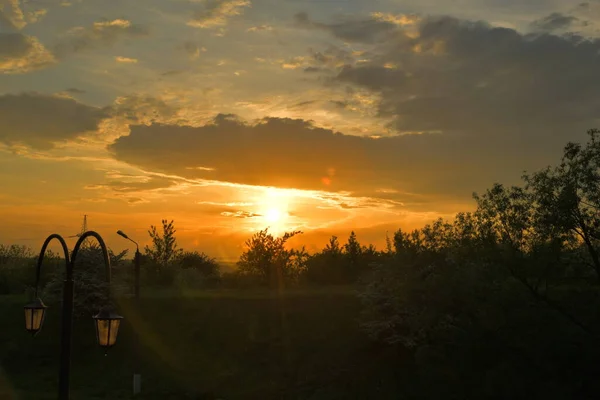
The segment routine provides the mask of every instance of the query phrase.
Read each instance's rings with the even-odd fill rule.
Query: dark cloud
[[[542,126],[561,129],[578,128],[594,122],[596,81],[598,83],[598,41],[585,39],[576,35],[561,37],[547,34],[523,35],[509,29],[491,27],[483,23],[476,23],[447,18],[430,18],[421,23],[417,34],[400,31],[391,39],[374,48],[369,61],[358,65],[347,65],[339,70],[337,81],[362,86],[382,95],[382,100],[379,106],[380,116],[394,118],[394,128],[403,132],[442,131],[447,132],[460,131],[483,136],[491,131],[514,136],[530,129],[540,131]],[[577,99],[585,99],[578,107]]]
[[[313,64],[319,67],[334,68],[344,65],[352,64],[356,61],[356,57],[348,50],[334,46],[329,46],[323,51],[316,51],[313,49],[309,49],[310,58]]]
[[[185,70],[170,70],[166,71],[159,74],[163,77],[169,77],[184,74],[182,73],[188,72]]]
[[[293,109],[302,108],[306,106],[315,104],[318,101],[316,100],[308,100],[310,101],[305,101],[286,107],[289,109]]]
[[[292,57],[283,62],[282,67],[288,69],[295,69],[302,68],[306,72],[310,73],[321,72],[332,73],[342,66],[347,65],[351,65],[357,62],[357,58],[358,54],[353,54],[353,52],[337,46],[330,45],[322,51],[317,51],[311,48],[309,50],[309,56],[300,56]]]
[[[13,74],[25,73],[37,70],[52,65],[55,61],[54,57],[35,37],[24,35],[20,33],[0,33],[0,73]]]
[[[199,57],[201,53],[206,51],[206,48],[205,48],[194,42],[190,41],[185,41],[182,46],[183,50],[187,53],[190,58],[194,59]]]
[[[555,12],[545,17],[535,21],[532,23],[532,27],[538,30],[548,32],[567,29],[579,21],[579,19],[573,16],[566,15],[559,13]]]
[[[567,141],[584,139],[586,130],[597,125],[600,106],[600,41],[575,35],[559,36],[546,33],[523,34],[511,29],[493,27],[485,23],[441,17],[424,19],[409,29],[400,26],[383,41],[369,47],[369,56],[361,63],[340,61],[327,67],[337,72],[329,83],[370,92],[378,113],[398,135],[379,138],[349,136],[318,128],[307,121],[269,118],[251,126],[230,115],[219,115],[212,124],[198,128],[160,125],[131,127],[131,136],[121,138],[110,148],[118,159],[146,168],[184,176],[258,185],[344,191],[374,196],[383,188],[441,198],[445,196],[466,199],[473,190],[481,191],[495,181],[517,183],[523,170],[533,170],[558,161],[562,148]],[[194,166],[213,167],[211,172],[185,169]],[[341,107],[352,99],[333,99]],[[322,59],[318,51],[311,51],[312,60]],[[391,191],[387,195],[397,200],[402,198]],[[298,24],[306,23],[306,18],[297,17]]]
[[[65,56],[69,54],[96,48],[114,45],[119,40],[130,38],[137,38],[149,35],[149,32],[147,28],[141,25],[134,24],[130,21],[126,19],[115,19],[113,20],[104,20],[93,23],[92,27],[87,28],[81,27],[76,28],[69,32],[68,37],[59,44],[55,46],[54,52],[59,56]]]
[[[461,148],[441,135],[409,135],[378,139],[345,135],[326,129],[314,127],[310,122],[299,120],[267,118],[254,125],[244,123],[232,115],[218,115],[212,124],[201,127],[154,125],[149,126],[141,125],[132,126],[130,135],[119,139],[109,147],[117,159],[147,169],[192,178],[203,178],[245,184],[294,188],[353,192],[366,195],[377,195],[377,189],[386,188],[416,192],[459,194],[463,197],[469,197],[474,184],[485,182],[491,178],[487,175],[502,159],[501,155],[489,157],[476,170],[472,167],[478,156],[461,155]],[[211,171],[195,170],[196,166],[215,168]]]
[[[515,178],[520,170],[537,168],[556,161],[562,147],[567,141],[583,139],[586,130],[598,125],[600,78],[600,40],[585,38],[577,35],[559,36],[546,33],[522,34],[511,29],[492,27],[486,23],[465,21],[447,17],[427,18],[411,29],[400,29],[386,41],[371,47],[368,62],[347,64],[337,69],[336,83],[370,90],[377,98],[378,116],[391,121],[389,126],[399,133],[430,133],[409,139],[420,146],[415,150],[426,162],[414,161],[417,170],[439,164],[440,157],[445,158],[449,166],[459,162],[470,163],[471,168],[489,169],[489,180]]]
[[[397,25],[389,21],[374,19],[343,18],[338,21],[331,23],[324,23],[312,21],[306,12],[296,13],[294,17],[295,26],[299,28],[310,29],[316,29],[329,32],[336,37],[347,42],[374,43],[385,39],[393,32],[397,29]]]
[[[318,67],[306,67],[304,70],[304,72],[309,73],[314,73],[323,71],[323,69]]]
[[[394,128],[401,132],[441,131],[450,134],[454,132],[479,138],[493,136],[526,142],[536,136],[538,140],[552,131],[571,130],[594,124],[600,102],[596,94],[600,88],[600,40],[586,40],[576,35],[564,37],[547,34],[523,35],[511,29],[491,27],[483,23],[466,22],[451,18],[427,19],[420,27],[419,35],[415,38],[402,35],[381,45],[372,61],[355,66],[346,66],[339,70],[336,80],[341,83],[358,85],[381,95],[382,99],[379,105],[380,116],[392,118]],[[398,68],[386,68],[385,63],[394,63]]]
[[[96,130],[99,122],[108,115],[106,110],[93,107],[80,103],[70,98],[49,96],[32,93],[24,93],[19,95],[9,94],[0,96],[0,123],[3,127],[0,131],[0,142],[7,144],[14,144],[21,143],[39,149],[47,149],[53,147],[54,143],[79,137],[86,132]]]
[[[147,120],[151,122],[159,118],[171,118],[175,116],[178,110],[177,108],[166,103],[161,99],[149,96],[143,96],[133,95],[118,99],[118,100],[112,107],[114,114],[125,118],[134,123],[146,123]]]
[[[65,90],[67,91],[66,92],[73,94],[85,94],[86,92],[86,91],[81,89],[75,88],[69,88]]]
[[[349,105],[347,101],[334,100],[330,100],[330,103],[339,108],[346,109],[348,106]]]

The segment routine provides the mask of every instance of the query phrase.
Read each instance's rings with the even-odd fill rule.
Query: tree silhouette
[[[173,219],[169,222],[165,219],[161,220],[162,226],[162,233],[159,233],[157,227],[152,225],[148,231],[152,241],[152,246],[145,245],[145,252],[154,262],[161,266],[166,266],[173,261],[183,253],[183,250],[178,248],[175,236],[176,231]]]
[[[239,273],[244,276],[256,279],[259,284],[268,286],[274,289],[283,287],[285,281],[296,278],[299,274],[299,269],[303,268],[303,263],[296,262],[305,258],[306,254],[304,250],[298,251],[287,249],[285,246],[287,241],[294,236],[303,233],[299,231],[287,232],[281,237],[273,237],[266,229],[258,232],[245,242],[247,249],[242,254],[237,264],[239,268]]]
[[[152,241],[152,246],[145,245],[145,253],[142,264],[150,282],[161,285],[171,285],[174,279],[176,271],[173,265],[183,253],[183,249],[178,248],[175,236],[176,231],[173,220],[169,221],[162,219],[162,232],[155,226],[151,225],[148,233]]]
[[[600,330],[598,285],[598,237],[600,197],[600,146],[594,129],[586,146],[567,144],[560,165],[524,177],[525,185],[508,187],[497,183],[480,195],[474,194],[476,208],[473,212],[457,214],[453,221],[438,220],[412,232],[397,231],[393,237],[393,254],[380,260],[360,293],[363,304],[362,325],[375,340],[409,349],[415,375],[413,382],[428,382],[414,389],[426,398],[550,398],[594,398],[599,388],[594,371],[600,352],[597,340]],[[487,382],[481,386],[466,384],[477,380]],[[542,393],[539,388],[550,386],[554,389]]]
[[[347,282],[348,278],[346,275],[345,260],[342,248],[336,236],[332,236],[322,251],[312,255],[307,261],[306,272],[306,280],[312,283],[327,284],[338,284]]]

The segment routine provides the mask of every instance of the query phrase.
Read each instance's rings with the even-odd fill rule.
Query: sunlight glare
[[[261,229],[268,228],[274,234],[279,234],[285,231],[289,222],[288,204],[288,200],[284,193],[273,189],[269,189],[261,200],[262,208],[259,212],[262,216],[260,223],[261,225]]]
[[[272,208],[267,210],[264,216],[267,221],[273,223],[277,223],[283,219],[284,215],[279,209],[275,208]]]

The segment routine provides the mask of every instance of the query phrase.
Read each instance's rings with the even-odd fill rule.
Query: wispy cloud
[[[60,43],[54,48],[57,55],[64,56],[69,54],[104,46],[109,46],[113,45],[122,38],[133,38],[146,36],[150,33],[147,28],[141,25],[137,25],[126,19],[118,18],[119,19],[97,21],[93,23],[91,27],[76,27],[71,29]]]
[[[138,59],[121,56],[116,56],[115,58],[116,62],[120,63],[133,64],[134,64],[138,63]]]
[[[226,217],[243,218],[250,218],[259,217],[262,215],[254,212],[243,211],[239,210],[241,211],[230,212],[228,211],[224,211],[219,214]]]
[[[54,55],[50,52],[41,44],[37,38],[19,33],[0,33],[0,72],[7,74],[22,74],[48,67],[56,62]]]
[[[334,22],[329,23],[317,22],[311,19],[307,12],[301,12],[294,15],[295,26],[300,28],[311,29],[315,29],[329,32],[337,38],[351,42],[364,43],[375,43],[384,40],[394,33],[398,28],[414,24],[420,20],[417,16],[385,14],[386,13],[373,13],[370,18],[350,17],[341,17]]]
[[[274,30],[274,28],[272,26],[263,24],[263,25],[254,26],[247,29],[247,32],[269,32]]]
[[[241,15],[244,9],[251,6],[251,2],[248,0],[206,0],[203,8],[194,12],[188,24],[190,26],[200,28],[216,28],[225,26],[230,18]]]
[[[575,16],[562,14],[562,13],[555,12],[550,14],[543,18],[533,21],[531,25],[534,29],[546,32],[550,32],[562,30],[567,29],[577,24],[586,24]]]
[[[200,57],[201,53],[205,52],[208,50],[206,48],[194,42],[190,41],[187,41],[183,43],[183,50],[189,55],[190,59],[196,59]]]
[[[35,3],[31,4],[21,2],[21,0],[0,0],[0,26],[4,25],[15,30],[20,30],[29,24],[35,23],[41,20],[46,14],[48,10],[41,8],[36,8]]]

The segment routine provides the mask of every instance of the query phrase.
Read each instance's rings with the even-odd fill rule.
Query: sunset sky
[[[147,227],[174,218],[179,244],[189,250],[200,250],[222,259],[237,259],[247,236],[269,225],[275,233],[298,229],[305,232],[301,240],[312,251],[335,233],[343,242],[353,228],[361,242],[384,243],[386,231],[418,227],[440,216],[451,218],[455,212],[473,209],[472,193],[483,191],[495,182],[517,184],[524,170],[532,171],[559,161],[563,146],[570,140],[583,141],[588,128],[600,127],[600,1],[513,0],[0,0],[0,244],[25,244],[37,250],[48,233],[76,234],[86,213],[90,229],[98,231],[115,251],[131,247],[114,232],[120,228],[142,244],[148,241]]]

